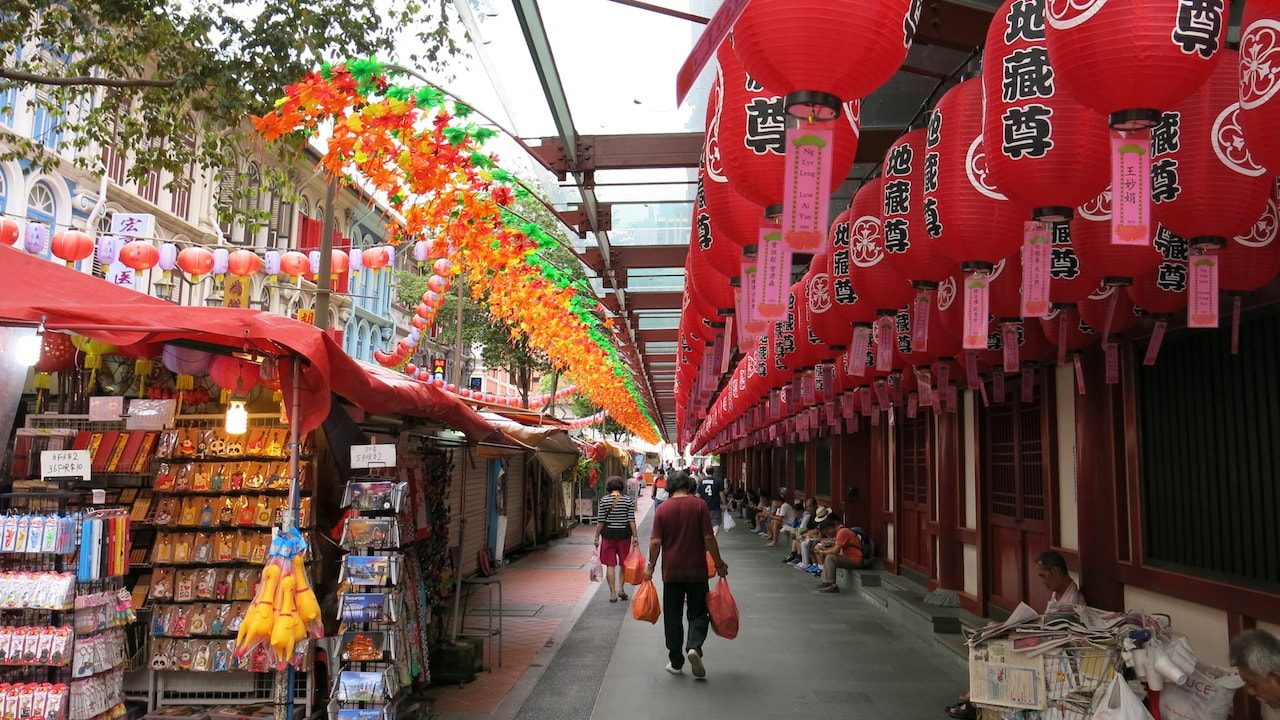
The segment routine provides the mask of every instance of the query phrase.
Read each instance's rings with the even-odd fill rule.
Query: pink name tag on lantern
[[[787,314],[787,292],[789,288],[791,257],[791,252],[783,240],[783,233],[776,227],[761,228],[758,244],[757,286],[757,312],[760,319],[767,321],[780,321],[785,319]]]
[[[1087,393],[1086,388],[1084,374],[1081,357],[1079,353],[1073,353],[1072,358],[1075,376],[1077,393],[1083,395]]]
[[[937,366],[937,383],[939,387],[946,387],[950,381],[950,361],[940,361]]]
[[[1147,366],[1154,365],[1158,356],[1167,328],[1167,321],[1161,320],[1155,323],[1144,358],[1143,364]]]
[[[1024,403],[1031,403],[1034,397],[1034,383],[1035,377],[1033,369],[1029,367],[1021,370],[1021,401]]]
[[[859,431],[860,427],[860,419],[857,415],[853,417],[847,418],[845,424],[846,432],[851,433],[855,433]]]
[[[988,338],[989,298],[988,281],[986,273],[972,272],[964,278],[964,304],[963,347],[967,350],[987,350]]]
[[[993,373],[992,380],[992,393],[994,402],[1002,404],[1005,400],[1005,376],[1003,372],[998,371]]]
[[[832,169],[831,153],[833,134],[829,124],[804,123],[800,127],[787,130],[786,158],[782,224],[784,239],[791,251],[809,253],[821,248],[826,237],[829,220],[829,188]]]
[[[1022,281],[1020,313],[1022,317],[1047,317],[1050,310],[1050,274],[1052,245],[1050,229],[1045,223],[1031,221],[1024,223],[1024,240],[1022,248]]]
[[[932,302],[932,291],[927,290],[918,293],[914,301],[912,323],[912,352],[927,352],[929,329],[929,319]]]
[[[974,389],[982,386],[978,367],[979,359],[977,352],[971,350],[966,352],[966,361],[965,365],[966,375],[966,379],[969,389]]]
[[[864,387],[859,389],[862,414],[865,416],[869,416],[873,414],[873,405],[870,388]]]
[[[955,385],[948,385],[946,389],[945,396],[946,412],[951,413],[956,412],[958,400],[958,391]]]
[[[748,258],[744,256],[742,263],[742,283],[740,295],[742,299],[742,321],[740,326],[743,334],[747,336],[749,342],[757,338],[767,330],[767,322],[758,314],[758,305],[762,298],[759,280],[758,261],[754,258]]]
[[[892,367],[892,362],[894,346],[894,336],[893,317],[883,315],[877,322],[875,343],[876,347],[876,370],[880,372],[888,372]]]
[[[1145,245],[1150,242],[1150,230],[1151,174],[1149,169],[1150,153],[1150,138],[1147,132],[1126,134],[1114,130],[1110,139],[1112,167],[1112,244]]]
[[[887,407],[891,405],[889,396],[887,383],[883,380],[877,380],[874,385],[877,401],[881,407]]]
[[[926,407],[934,405],[932,387],[930,375],[927,370],[921,370],[916,373],[919,398],[919,404]]]
[[[871,328],[863,325],[854,328],[852,347],[849,352],[849,361],[846,367],[849,374],[858,377],[864,376],[867,364],[867,356],[870,348],[871,338]]]
[[[846,393],[840,397],[840,404],[841,414],[845,419],[849,419],[855,417],[855,400],[853,395]]]
[[[1016,327],[1011,323],[1002,323],[1001,328],[1003,365],[1006,372],[1018,372],[1020,363],[1020,357],[1017,333]]]
[[[870,415],[871,420],[870,424],[873,426],[880,426],[880,414],[876,408],[873,408],[873,411]]]
[[[907,415],[909,419],[915,419],[917,415],[918,403],[918,399],[917,394],[913,392],[908,395],[907,402]]]
[[[1188,315],[1187,326],[1193,328],[1218,328],[1220,312],[1219,301],[1219,265],[1217,256],[1206,254],[1192,254],[1189,263],[1188,302]]]

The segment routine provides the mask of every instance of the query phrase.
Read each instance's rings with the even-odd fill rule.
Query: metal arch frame
[[[611,260],[612,252],[608,236],[608,228],[601,222],[600,205],[586,173],[577,169],[579,160],[578,145],[579,137],[542,17],[536,0],[512,0],[514,9],[555,123],[565,158],[582,196],[586,223],[596,238],[602,260],[601,275],[607,287],[612,288],[623,322],[619,323],[625,337],[624,352],[630,355],[632,368],[643,377],[643,386],[651,414],[665,437],[670,437],[670,430],[657,402],[649,369],[641,356],[626,315],[626,294],[624,289],[618,286]]]

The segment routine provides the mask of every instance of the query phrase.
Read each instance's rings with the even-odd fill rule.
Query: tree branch
[[[45,85],[60,86],[71,86],[82,85],[118,88],[145,87],[176,87],[178,80],[172,79],[101,78],[86,76],[61,77],[36,74],[9,68],[0,67],[0,78]]]

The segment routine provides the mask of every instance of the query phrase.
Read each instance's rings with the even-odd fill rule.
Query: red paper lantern
[[[909,303],[916,293],[908,282],[898,274],[889,258],[890,253],[885,244],[881,214],[883,178],[875,178],[861,187],[855,195],[849,211],[850,223],[850,256],[854,271],[854,284],[861,302],[866,302],[871,310],[893,310]]]
[[[1280,126],[1280,76],[1275,71],[1280,65],[1280,0],[1249,0],[1244,9],[1238,58],[1240,87],[1240,108],[1238,119],[1251,154],[1260,163],[1274,172],[1280,172],[1280,134],[1275,129]]]
[[[1134,278],[1154,269],[1161,261],[1160,253],[1149,244],[1135,245],[1113,244],[1111,226],[1112,194],[1109,188],[1089,202],[1081,205],[1071,221],[1069,229],[1073,249],[1081,264],[1091,275],[1098,276],[1111,285],[1127,285]],[[1068,296],[1075,292],[1053,296],[1055,285],[1051,283],[1051,295],[1055,302],[1069,302]]]
[[[1040,3],[1035,0],[1006,0],[994,16],[988,31],[982,63],[983,101],[984,111],[983,138],[991,180],[1000,191],[1018,203],[1031,207],[1033,218],[1057,221],[1070,219],[1072,209],[1096,196],[1109,183],[1109,138],[1104,117],[1082,105],[1055,84],[1054,68],[1050,66],[1042,24],[1038,24]],[[1090,5],[1100,5],[1107,0],[1091,0]],[[1006,82],[1006,67],[1011,77]]]
[[[347,272],[349,268],[349,256],[347,252],[340,250],[331,250],[331,261],[330,274],[336,276]]]
[[[1233,236],[1218,253],[1221,290],[1228,292],[1242,293],[1255,291],[1262,288],[1280,273],[1280,244],[1276,240],[1280,224],[1280,208],[1277,204],[1277,200],[1274,195],[1268,203],[1267,209],[1247,234]]]
[[[47,331],[43,333],[40,358],[34,367],[36,372],[45,373],[58,372],[71,369],[76,366],[77,350],[69,335],[61,332]]]
[[[1097,266],[1084,262],[1077,248],[1086,240],[1110,246],[1110,219],[1101,221],[1092,219],[1087,213],[1078,210],[1070,223],[1054,223],[1051,228],[1052,245],[1050,269],[1050,302],[1054,304],[1073,304],[1084,300],[1096,289],[1101,279]]]
[[[1054,309],[1048,317],[1039,319],[1041,330],[1046,339],[1056,346],[1061,338],[1061,328],[1064,323],[1066,327],[1065,344],[1065,352],[1072,352],[1085,349],[1100,341],[1100,332],[1084,321],[1076,309]]]
[[[824,264],[822,271],[828,274],[832,309],[844,324],[842,332],[847,333],[851,323],[870,322],[874,317],[873,308],[860,297],[861,289],[855,283],[854,274],[857,267],[853,260],[853,208],[851,207],[838,215],[829,230]]]
[[[710,268],[727,278],[734,278],[740,276],[742,260],[742,245],[729,240],[726,232],[722,233],[714,224],[712,215],[708,207],[704,190],[705,180],[705,171],[700,171],[698,186],[695,201],[689,252],[700,254]]]
[[[280,258],[280,268],[282,273],[294,278],[298,278],[310,272],[310,263],[308,258],[305,254],[295,251],[289,251],[282,254]]]
[[[231,252],[228,257],[228,272],[233,275],[241,277],[252,276],[262,269],[262,259],[254,252],[242,249]]]
[[[1149,313],[1158,314],[1173,314],[1186,307],[1187,302],[1189,242],[1171,232],[1162,226],[1158,226],[1153,244],[1162,259],[1155,269],[1134,278],[1133,284],[1126,288],[1126,292],[1135,305]]]
[[[158,249],[148,241],[136,240],[125,244],[119,251],[118,261],[133,270],[141,272],[156,266],[159,261],[160,254]]]
[[[734,48],[747,72],[767,89],[787,96],[788,111],[803,118],[836,111],[841,101],[866,97],[890,78],[905,60],[918,22],[921,3],[910,0],[753,0],[734,25]]]
[[[86,233],[78,230],[70,229],[55,233],[51,240],[50,248],[53,255],[65,261],[70,265],[93,254],[95,249],[93,239]]]
[[[21,236],[22,228],[20,224],[14,219],[9,217],[0,217],[0,244],[7,246],[12,246],[16,244]]]
[[[979,262],[993,264],[1017,252],[1022,242],[1023,223],[1029,215],[1029,209],[1012,202],[993,185],[988,178],[986,149],[983,143],[982,84],[979,79],[968,79],[945,93],[930,116],[927,127],[924,183],[925,243],[928,248],[958,263]]]
[[[209,375],[214,384],[236,396],[246,396],[260,380],[260,371],[257,365],[231,356],[219,355],[214,358],[209,369]]]
[[[376,271],[381,269],[389,263],[390,259],[390,254],[385,247],[372,247],[363,251],[361,257],[363,267]]]
[[[836,351],[814,331],[814,321],[810,310],[811,306],[810,297],[817,300],[817,307],[822,308],[824,313],[829,312],[829,301],[824,301],[820,296],[823,290],[813,285],[814,274],[809,272],[791,288],[795,299],[793,312],[796,331],[797,360],[802,368],[809,368],[834,356]]]
[[[199,280],[200,276],[207,274],[214,268],[214,258],[212,252],[203,247],[196,246],[185,248],[178,253],[176,261],[177,266],[192,277],[193,282]]]
[[[1052,60],[1054,81],[1077,101],[1099,113],[1110,115],[1110,123],[1117,128],[1151,127],[1159,117],[1159,111],[1176,103],[1198,88],[1218,65],[1227,22],[1222,1],[1198,3],[1178,0],[1021,0],[1009,5],[1009,21],[1000,25],[1043,37]]]
[[[884,159],[881,216],[886,258],[899,275],[916,284],[935,284],[954,274],[957,265],[935,249],[926,230],[925,201],[926,129],[918,128],[903,134],[889,149]]]
[[[1236,51],[1222,50],[1223,61],[1200,88],[1165,114],[1152,134],[1153,217],[1163,226],[1195,245],[1223,246],[1228,237],[1245,234],[1264,211],[1274,188],[1273,177],[1252,158],[1240,129]]]
[[[734,314],[735,306],[733,291],[726,276],[717,272],[710,266],[709,259],[701,252],[697,251],[696,247],[691,245],[686,262],[686,283],[685,292],[704,317],[720,317]]]
[[[763,206],[782,204],[784,195],[787,115],[783,97],[764,88],[747,75],[732,48],[726,42],[718,50],[719,69],[716,85],[723,87],[722,92],[713,92],[713,97],[719,104],[713,107],[707,134],[715,133],[725,175],[733,187],[751,202]],[[841,117],[833,123],[832,171],[828,191],[833,192],[843,183],[854,163],[859,135],[859,102],[854,100],[843,104]]]
[[[161,357],[164,349],[164,343],[138,342],[128,345],[117,346],[113,354],[136,360],[154,359]]]

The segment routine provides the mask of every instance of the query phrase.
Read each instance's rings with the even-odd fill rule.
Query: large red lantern
[[[842,302],[850,302],[852,291],[851,286],[842,290],[836,286],[828,252],[816,256],[805,279],[803,300],[806,307],[809,326],[814,336],[830,349],[839,350],[848,346],[852,331],[851,324],[838,309]],[[856,302],[856,295],[851,298]]]
[[[70,265],[93,254],[95,249],[93,239],[86,233],[78,230],[70,229],[55,233],[51,239],[50,250],[53,255],[65,261]]]
[[[1274,172],[1280,172],[1280,132],[1275,131],[1280,125],[1280,75],[1275,71],[1280,65],[1280,0],[1249,0],[1244,9],[1238,58],[1240,87],[1239,95],[1240,107],[1238,118],[1250,152],[1256,160]]]
[[[1112,211],[1112,194],[1109,188],[1090,201],[1081,205],[1071,221],[1069,230],[1073,249],[1082,267],[1088,268],[1090,274],[1101,277],[1107,284],[1115,286],[1129,285],[1133,279],[1155,268],[1161,261],[1160,253],[1149,244],[1133,245],[1112,243],[1111,217]],[[1053,298],[1055,302],[1070,302],[1067,297],[1060,295]],[[1051,284],[1051,296],[1055,285]]]
[[[699,251],[695,245],[690,247],[686,263],[686,282],[685,291],[694,305],[704,317],[712,318],[733,315],[735,311],[734,293],[728,278],[711,267],[705,254]]]
[[[1276,242],[1277,234],[1280,234],[1280,208],[1275,195],[1267,203],[1267,208],[1248,233],[1231,237],[1218,254],[1221,290],[1231,293],[1243,293],[1252,292],[1262,288],[1280,273],[1280,243]]]
[[[1149,313],[1160,315],[1173,314],[1187,306],[1188,266],[1190,247],[1189,241],[1176,235],[1159,225],[1153,243],[1162,260],[1155,269],[1135,278],[1126,291],[1135,305]]]
[[[710,268],[727,278],[734,278],[740,276],[743,253],[742,245],[730,241],[727,232],[722,232],[714,223],[714,217],[709,210],[705,193],[705,171],[700,171],[692,221],[692,235],[690,239],[689,252],[700,254]]]
[[[235,396],[245,396],[257,385],[262,377],[258,365],[230,356],[219,355],[214,358],[209,368],[210,379],[220,388]]]
[[[128,267],[139,272],[147,270],[153,267],[159,262],[160,256],[159,250],[148,241],[136,240],[125,244],[119,251],[118,261]]]
[[[924,172],[925,234],[930,248],[957,263],[981,262],[992,265],[1016,252],[1022,241],[1022,228],[1030,209],[1012,202],[989,181],[987,167],[987,154],[982,135],[983,126],[982,83],[977,78],[964,81],[944,94],[928,120]]]
[[[372,247],[364,250],[361,255],[362,266],[376,272],[387,266],[390,261],[391,257],[389,250],[384,247]]]
[[[717,102],[708,132],[715,130],[718,136],[718,146],[725,174],[732,185],[748,200],[762,206],[783,203],[786,166],[786,135],[788,120],[783,97],[763,87],[748,76],[729,44],[725,42],[716,53],[720,66],[717,82],[722,84],[722,91],[713,98]],[[821,190],[833,192],[843,183],[854,163],[858,141],[858,100],[844,103],[842,116],[833,123],[832,169],[829,187]]]
[[[813,329],[808,300],[808,289],[813,275],[807,274],[801,280],[792,286],[793,308],[791,315],[795,330],[794,336],[796,349],[793,364],[798,369],[808,369],[831,357],[835,354],[823,340],[817,336]]]
[[[262,259],[254,252],[242,249],[231,252],[228,257],[228,273],[240,277],[247,277],[255,274],[262,269]]]
[[[1054,309],[1049,316],[1039,320],[1043,335],[1058,348],[1060,355],[1085,349],[1100,341],[1099,332],[1083,320],[1076,308]]]
[[[1052,245],[1050,267],[1050,301],[1054,304],[1072,304],[1085,300],[1097,287],[1101,278],[1098,268],[1083,261],[1078,249],[1086,240],[1111,246],[1111,229],[1108,212],[1107,219],[1098,220],[1092,215],[1078,209],[1070,223],[1054,223],[1051,228]],[[1150,255],[1155,255],[1145,246],[1141,246]],[[1113,246],[1120,248],[1133,246]]]
[[[705,123],[706,129],[700,177],[704,179],[702,188],[713,225],[719,232],[723,231],[730,241],[745,246],[756,244],[764,217],[763,208],[744,197],[730,183],[725,170],[723,156],[721,130],[723,70],[718,68],[716,79],[710,92]]]
[[[865,97],[889,79],[904,61],[914,35],[922,4],[916,0],[752,0],[734,26],[734,47],[748,73],[765,87],[785,96],[788,112],[801,117],[829,117],[838,111],[841,101]]]
[[[1049,221],[1069,220],[1073,208],[1096,196],[1107,185],[1109,169],[1108,154],[1109,140],[1104,118],[1067,94],[1055,81],[1054,67],[1050,66],[1041,15],[1042,0],[1007,0],[996,13],[989,28],[982,60],[984,120],[982,141],[987,150],[987,164],[993,184],[1015,201],[1032,207],[1032,217]],[[1091,5],[1101,5],[1107,0],[1092,0]]]
[[[856,193],[849,210],[850,226],[850,257],[854,270],[854,284],[861,302],[866,302],[871,310],[895,310],[911,301],[915,294],[909,282],[898,274],[889,258],[890,250],[886,247],[881,213],[884,178],[875,178],[863,185]]]
[[[1183,99],[1203,83],[1219,61],[1227,20],[1224,0],[1020,0],[1008,6],[1013,28],[1022,28],[1026,34],[1040,34],[1047,43],[1055,80],[1061,89],[1097,113],[1108,114],[1112,126],[1126,130],[1154,126],[1161,111]]]
[[[829,231],[823,271],[829,275],[832,308],[842,320],[846,329],[852,323],[870,323],[874,316],[873,309],[869,303],[862,300],[859,294],[862,290],[855,285],[854,274],[857,267],[854,261],[853,232],[855,219],[853,215],[854,208],[850,207],[837,216]]]
[[[922,127],[907,132],[891,145],[884,159],[881,216],[886,258],[898,273],[914,284],[935,285],[953,274],[956,270],[955,263],[936,250],[936,242],[932,241],[926,229],[925,198],[926,130]]]
[[[20,238],[22,229],[20,225],[15,219],[8,217],[0,217],[0,245],[8,246],[12,246],[16,244]]]
[[[1222,50],[1223,61],[1200,88],[1165,114],[1152,134],[1153,216],[1160,224],[1195,245],[1223,246],[1227,238],[1247,233],[1265,209],[1273,190],[1272,176],[1253,160],[1240,129],[1236,54],[1234,50]]]
[[[71,369],[75,367],[77,350],[71,339],[70,335],[61,332],[45,331],[42,336],[40,358],[33,368],[39,373],[52,373]]]
[[[212,252],[206,248],[198,246],[185,248],[177,254],[176,265],[193,278],[193,282],[198,281],[200,277],[209,273],[214,268],[214,258]]]

